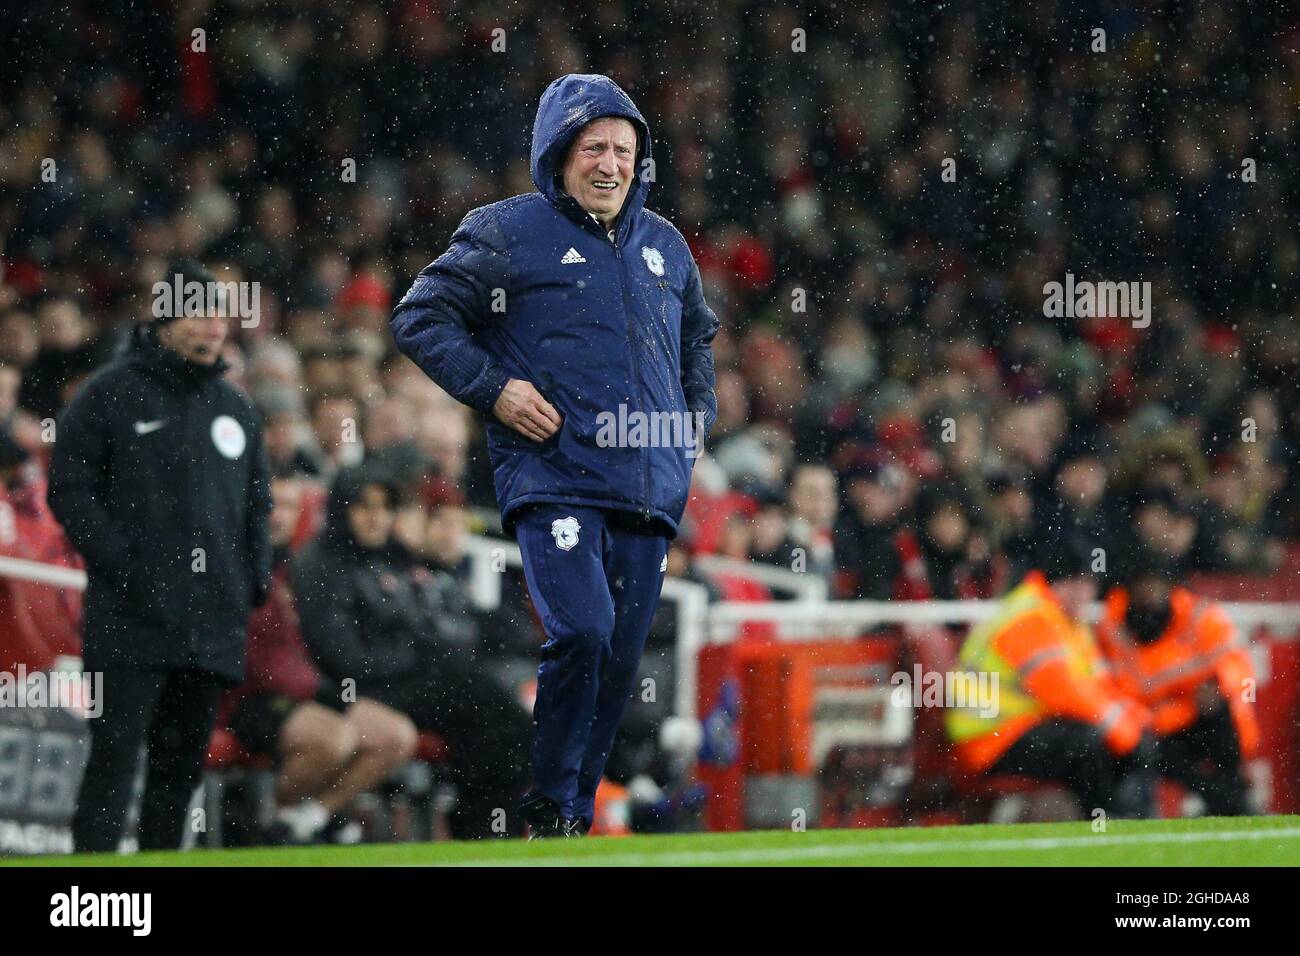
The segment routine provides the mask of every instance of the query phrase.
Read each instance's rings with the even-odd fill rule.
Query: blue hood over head
[[[623,117],[631,121],[638,131],[638,148],[634,171],[634,179],[620,214],[620,226],[645,204],[650,184],[644,176],[644,160],[652,157],[652,145],[648,123],[627,93],[607,76],[596,74],[567,74],[552,82],[541,96],[533,131],[531,155],[531,174],[535,186],[553,204],[562,209],[580,208],[555,179],[573,138],[582,127],[593,120],[609,116]]]

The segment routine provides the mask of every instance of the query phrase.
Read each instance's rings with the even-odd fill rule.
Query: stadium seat
[[[250,754],[228,729],[218,725],[210,738],[204,766],[199,799],[204,810],[207,825],[203,835],[204,843],[211,848],[224,846],[223,829],[227,784],[240,777],[250,777],[256,785],[251,788],[254,795],[255,817],[263,823],[267,821],[273,809],[273,784],[272,769],[275,763],[270,757]]]
[[[222,727],[216,727],[210,739],[204,769],[211,771],[221,771],[236,768],[265,769],[273,767],[273,760],[266,756],[257,756],[250,754],[230,731]]]

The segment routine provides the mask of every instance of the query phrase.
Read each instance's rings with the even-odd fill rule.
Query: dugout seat
[[[261,769],[268,769],[273,766],[273,759],[264,755],[254,755],[248,752],[234,735],[226,728],[216,726],[210,739],[205,761],[205,769],[211,771],[220,771],[238,768]]]
[[[434,732],[420,731],[414,759],[391,776],[370,799],[361,801],[371,838],[399,840],[448,838],[446,817],[455,803],[454,793],[443,778],[450,747],[444,738]],[[210,737],[197,805],[203,807],[207,822],[204,838],[206,846],[222,847],[226,793],[236,781],[246,786],[251,800],[251,817],[260,829],[269,823],[275,808],[275,761],[269,756],[251,754],[226,727],[217,726]]]

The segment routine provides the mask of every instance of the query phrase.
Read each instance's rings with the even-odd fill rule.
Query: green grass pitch
[[[1270,817],[1108,822],[1105,832],[1095,832],[1089,822],[894,829],[821,830],[592,838],[527,842],[519,840],[365,845],[350,847],[260,848],[141,854],[26,858],[2,860],[0,865],[153,866],[762,866],[1199,866],[1300,865],[1300,815]]]

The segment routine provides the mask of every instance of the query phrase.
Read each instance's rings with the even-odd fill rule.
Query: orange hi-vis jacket
[[[1256,674],[1245,643],[1221,606],[1212,600],[1200,598],[1181,586],[1173,588],[1170,595],[1170,621],[1164,633],[1155,642],[1144,645],[1135,642],[1124,623],[1129,599],[1125,589],[1116,587],[1107,594],[1098,628],[1099,641],[1110,662],[1119,686],[1145,704],[1154,713],[1153,730],[1161,737],[1180,732],[1195,723],[1201,713],[1197,694],[1213,681],[1229,707],[1244,759],[1252,759],[1259,751],[1260,733],[1252,701]]]
[[[944,717],[948,734],[955,746],[959,764],[969,773],[985,772],[1025,733],[1052,718],[1072,719],[1094,725],[1101,731],[1109,748],[1118,755],[1128,753],[1138,744],[1150,714],[1122,694],[1111,679],[1104,660],[1088,628],[1073,621],[1055,597],[1042,573],[1033,571],[1003,599],[995,616],[972,627],[959,653],[959,666],[968,673],[997,675],[996,707],[988,709],[968,700],[948,709]]]

